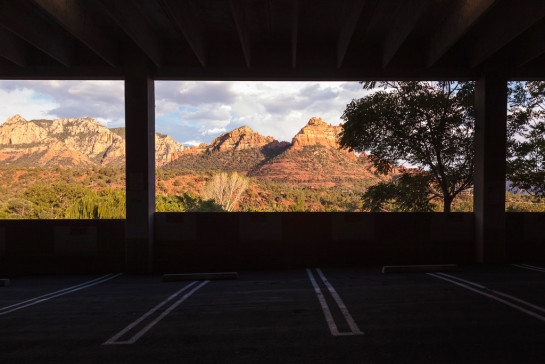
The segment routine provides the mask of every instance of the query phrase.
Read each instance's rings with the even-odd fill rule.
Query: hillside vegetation
[[[336,139],[339,127],[327,124],[318,118],[312,118],[290,143],[277,141],[270,137],[264,137],[245,126],[217,137],[211,144],[190,148],[169,149],[171,137],[157,133],[156,210],[168,212],[193,211],[222,211],[221,206],[202,197],[205,186],[219,172],[238,173],[247,179],[247,186],[232,209],[238,211],[288,212],[293,211],[362,211],[361,195],[371,186],[379,182],[395,179],[401,170],[395,166],[389,176],[377,175],[366,154],[356,156],[353,152],[339,148]],[[79,131],[78,119],[36,120],[28,122],[20,117],[15,117],[7,125],[0,126],[0,217],[6,219],[125,218],[125,188],[124,147],[109,157],[101,143],[94,150],[89,141],[102,138],[87,131],[79,135],[73,128]],[[545,204],[540,200],[527,195],[507,195],[507,211],[545,211]],[[96,125],[95,119],[86,118],[83,122],[93,127],[97,133],[118,146],[124,144],[124,128],[108,129]],[[472,211],[472,195],[467,192],[453,202],[453,211]],[[81,148],[77,153],[67,152],[68,139]],[[26,134],[8,134],[9,130],[27,130]],[[394,204],[385,206],[387,211],[396,211]],[[435,210],[440,212],[441,204],[436,203]],[[51,130],[65,131],[51,134]]]

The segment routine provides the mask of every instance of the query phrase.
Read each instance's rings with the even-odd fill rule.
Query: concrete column
[[[481,263],[497,263],[505,261],[505,184],[506,162],[506,128],[507,106],[507,80],[505,76],[497,73],[491,73],[483,76],[477,81],[476,90],[475,168],[474,187],[475,239],[476,245],[477,261]]]
[[[125,67],[125,109],[126,131],[126,214],[125,240],[126,246],[126,263],[127,271],[135,273],[143,273],[150,272],[152,268],[153,238],[153,218],[155,210],[155,111],[154,96],[154,82],[151,76],[147,58],[142,54],[136,51],[129,51],[127,55]]]

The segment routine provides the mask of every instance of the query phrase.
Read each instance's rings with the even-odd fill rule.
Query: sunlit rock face
[[[125,163],[125,147],[124,128],[109,129],[91,117],[49,120],[32,120],[28,121],[19,115],[15,115],[0,126],[0,162],[5,165],[31,167],[84,167],[94,165],[121,165]],[[170,162],[183,152],[184,147],[167,135],[156,133],[155,137],[156,153],[156,164],[160,166]]]
[[[156,165],[161,166],[170,162],[178,158],[179,155],[184,151],[185,147],[181,144],[177,143],[173,138],[168,135],[159,133],[155,133],[155,149]]]
[[[327,123],[322,120],[322,118],[314,117],[307,122],[309,123],[299,131],[292,140],[292,144],[294,148],[300,148],[306,146],[317,145],[321,145],[341,150],[341,149],[338,143],[338,136],[342,129],[342,125],[335,126]],[[349,155],[355,157],[354,152],[353,151],[343,150]]]
[[[208,151],[221,151],[219,152],[234,150],[241,150],[261,147],[266,145],[275,141],[274,137],[265,136],[253,131],[249,126],[243,126],[232,131],[225,133],[214,139],[208,147]]]
[[[47,130],[35,124],[29,122],[19,115],[16,115],[7,119],[5,123],[0,126],[0,145],[9,145],[28,144],[40,142],[47,138],[48,134]]]

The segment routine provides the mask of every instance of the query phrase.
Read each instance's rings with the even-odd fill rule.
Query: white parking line
[[[86,282],[44,295],[31,299],[12,305],[0,308],[0,316],[46,301],[61,296],[94,286],[105,282],[115,278],[121,275],[121,273],[115,275],[109,274],[90,281]]]
[[[504,293],[497,291],[491,290],[485,287],[482,289],[475,288],[468,285],[459,281],[463,281],[462,280],[457,277],[449,276],[452,278],[443,277],[436,274],[431,273],[427,273],[427,274],[436,278],[444,280],[477,293],[495,300],[516,309],[529,315],[537,319],[545,322],[545,317],[541,315],[531,311],[521,306],[496,296],[499,295],[540,311],[545,312],[545,309],[541,307],[522,300]],[[465,282],[472,284],[475,286],[478,284],[463,280]]]
[[[313,275],[311,269],[306,269],[310,280],[321,306],[327,323],[333,336],[344,336],[363,335],[363,334],[353,319],[344,303],[334,288],[329,282],[323,273],[319,268],[315,268],[318,274],[327,288],[346,320],[351,330],[350,332],[339,332],[338,328],[334,320],[330,309],[322,292]]]
[[[102,344],[105,345],[133,344],[154,326],[171,312],[188,298],[196,291],[208,283],[209,281],[207,280],[198,285],[169,307],[156,318],[135,334],[128,340],[124,341],[116,341],[139,324],[167,303],[186,290],[195,285],[198,281],[194,281],[185,286],[154,307],[149,311],[108,340]]]
[[[545,269],[543,268],[530,265],[524,264],[511,264],[514,266],[525,269],[530,270],[541,272],[544,272],[545,274]]]
[[[354,335],[359,335],[363,334],[357,325],[346,307],[344,303],[333,287],[329,282],[321,270],[321,269],[317,268],[316,270],[324,283],[328,289],[330,293],[340,309],[348,324],[351,330]]]
[[[435,274],[455,279],[474,286],[483,289],[487,288],[486,287],[482,285],[469,281],[447,274],[439,272]]]

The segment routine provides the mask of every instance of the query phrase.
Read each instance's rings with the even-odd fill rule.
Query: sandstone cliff
[[[3,165],[52,167],[61,166],[79,166],[123,164],[125,159],[125,149],[124,128],[118,128],[110,130],[91,118],[44,120],[34,120],[28,121],[16,114],[0,126],[0,161]],[[156,165],[162,165],[172,161],[175,156],[183,151],[183,146],[166,135],[157,133],[155,137],[156,147]]]
[[[239,150],[262,147],[276,140],[269,136],[265,136],[253,131],[249,126],[242,126],[232,131],[225,133],[214,139],[208,147],[208,151],[218,151],[222,152],[224,151]]]
[[[305,146],[320,145],[341,150],[351,157],[355,158],[354,151],[342,150],[337,142],[338,136],[342,129],[342,125],[334,126],[323,121],[322,118],[312,117],[308,122],[306,126],[301,129],[298,134],[296,134],[292,140],[292,146],[297,149]]]
[[[223,134],[213,140],[209,145],[202,143],[197,146],[190,147],[184,149],[182,154],[187,155],[194,155],[207,152],[209,153],[218,152],[239,151],[256,148],[283,149],[291,144],[287,142],[280,142],[269,136],[264,136],[257,132],[254,132],[249,126],[243,126]],[[179,153],[176,157],[180,157]]]
[[[176,142],[173,138],[168,135],[160,133],[155,133],[155,149],[156,165],[160,166],[173,161],[178,158],[178,157],[185,149],[183,145]]]

